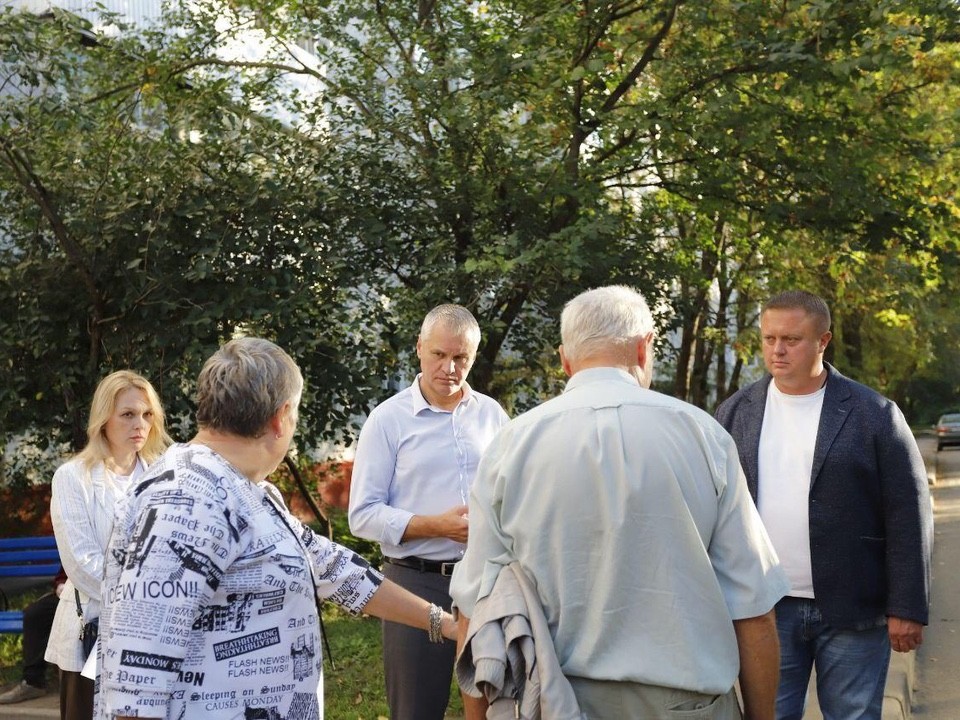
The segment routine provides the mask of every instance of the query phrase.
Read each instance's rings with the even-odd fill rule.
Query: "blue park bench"
[[[0,580],[7,578],[53,578],[60,571],[60,556],[53,536],[37,536],[39,537],[0,538]],[[6,594],[0,588],[0,600],[4,608],[0,611],[0,633],[23,633],[23,610],[10,610]]]

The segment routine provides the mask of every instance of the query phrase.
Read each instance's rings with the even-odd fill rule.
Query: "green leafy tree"
[[[290,349],[308,374],[305,444],[348,431],[354,415],[391,390],[386,380],[411,371],[413,341],[424,310],[441,301],[459,301],[476,311],[485,335],[472,382],[519,411],[557,390],[557,317],[564,302],[583,288],[616,281],[640,286],[657,309],[672,375],[659,386],[705,407],[740,384],[754,353],[757,301],[772,290],[799,284],[823,292],[835,308],[843,369],[908,400],[910,372],[936,366],[932,335],[948,327],[938,309],[956,282],[956,134],[955,99],[957,5],[949,0],[647,2],[618,0],[450,2],[423,0],[413,8],[370,0],[307,2],[249,0],[167,16],[165,27],[96,39],[64,14],[42,20],[5,11],[0,17],[0,191],[3,201],[0,255],[0,347],[0,429],[8,434],[33,425],[66,424],[77,438],[90,391],[100,374],[122,365],[136,366],[158,382],[177,419],[186,416],[188,395],[200,362],[217,343],[239,331],[265,333]],[[230,57],[223,48],[251,36],[263,41],[260,56]],[[295,49],[293,39],[316,46],[316,62]]]
[[[367,267],[373,295],[389,302],[382,328],[394,354],[409,346],[419,316],[428,305],[453,298],[476,310],[486,333],[474,381],[521,406],[549,388],[559,306],[577,290],[604,282],[628,281],[643,288],[655,303],[675,308],[662,329],[679,332],[674,392],[706,406],[715,382],[723,395],[738,384],[750,341],[737,322],[754,320],[756,300],[802,264],[813,278],[827,270],[829,257],[865,251],[874,263],[908,250],[939,253],[930,229],[939,222],[918,191],[948,144],[932,135],[930,112],[915,105],[953,77],[942,59],[954,37],[957,9],[953,2],[823,2],[472,2],[420,2],[415,11],[381,2],[332,2],[298,5],[249,3],[268,33],[317,37],[327,91],[313,119],[328,129],[342,159],[328,183],[358,263]],[[741,353],[728,360],[731,345]]]
[[[1,84],[8,90],[0,99],[0,190],[4,206],[0,255],[0,358],[0,428],[7,437],[31,426],[62,427],[75,446],[83,444],[88,401],[98,379],[113,369],[132,366],[154,381],[181,437],[190,432],[189,399],[200,364],[218,344],[238,332],[264,334],[287,348],[299,361],[309,379],[303,414],[309,443],[346,429],[358,395],[364,394],[363,367],[354,364],[354,315],[349,298],[354,276],[331,249],[330,222],[314,174],[319,148],[305,143],[279,124],[235,102],[222,76],[187,74],[178,38],[159,33],[95,42],[70,15],[48,18],[5,12],[0,17]]]

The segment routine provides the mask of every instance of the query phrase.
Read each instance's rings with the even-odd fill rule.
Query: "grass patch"
[[[21,669],[22,647],[21,636],[4,633],[0,635],[0,687],[19,681],[21,677],[20,673]]]
[[[369,617],[352,617],[336,607],[325,604],[323,609],[324,621],[332,657],[337,667],[332,669],[328,657],[324,661],[324,699],[325,717],[335,720],[376,720],[381,717],[388,717],[383,680],[381,646],[380,621]]]
[[[389,716],[384,687],[380,620],[368,617],[353,617],[329,603],[323,606],[324,622],[336,668],[331,670],[329,662],[324,661],[324,712],[326,720],[386,720]],[[462,701],[454,678],[447,713],[447,717],[461,717],[463,713]]]

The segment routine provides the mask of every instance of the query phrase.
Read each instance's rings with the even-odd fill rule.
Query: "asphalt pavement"
[[[913,717],[928,720],[960,720],[960,573],[956,570],[960,559],[960,448],[950,447],[936,453],[935,480],[932,490],[934,500],[935,532],[932,571],[933,588],[929,626],[925,629],[924,642],[917,652],[916,674],[912,708]]]
[[[50,692],[46,696],[32,700],[12,705],[0,705],[0,720],[29,720],[35,718],[59,718],[59,695],[55,692]]]

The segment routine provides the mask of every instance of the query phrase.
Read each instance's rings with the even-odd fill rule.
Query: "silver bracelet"
[[[433,643],[438,643],[443,642],[444,638],[442,634],[442,623],[443,611],[441,607],[435,604],[431,604],[429,610],[429,624],[428,633],[429,641]]]

